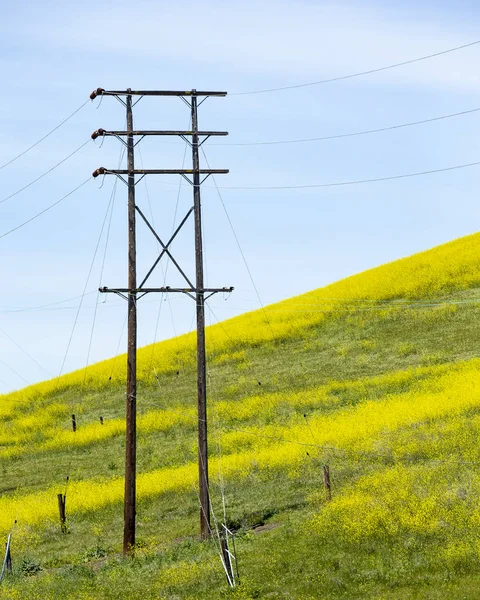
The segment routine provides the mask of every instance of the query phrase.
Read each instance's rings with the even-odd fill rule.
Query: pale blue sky
[[[444,50],[479,39],[480,10],[475,2],[384,2],[262,1],[92,2],[1,2],[0,40],[2,79],[0,164],[28,146],[84,102],[94,88],[223,89],[231,93],[313,81],[377,67]],[[480,160],[478,135],[479,113],[369,136],[277,146],[217,146],[214,142],[236,143],[324,136],[393,125],[480,107],[479,45],[423,62],[349,80],[269,94],[231,96],[207,101],[200,109],[200,127],[230,131],[229,139],[208,141],[204,148],[212,168],[229,168],[231,174],[217,178],[219,186],[299,185],[378,177],[451,166]],[[478,230],[478,167],[424,177],[340,188],[269,191],[222,190],[222,194],[264,304],[313,289],[345,276]],[[41,218],[0,241],[4,295],[0,307],[0,327],[38,360],[53,376],[59,372],[76,313],[77,300],[42,311],[10,312],[81,295],[114,180],[107,177],[102,188],[93,181]],[[236,286],[228,301],[219,296],[210,301],[218,319],[258,307],[257,299],[211,180],[203,192],[208,283],[213,286]],[[114,98],[88,105],[51,137],[0,173],[1,200],[55,164],[87,140],[95,128],[123,129],[124,111]],[[34,186],[0,205],[2,234],[79,185],[98,166],[114,167],[121,148],[116,140],[107,138],[102,146],[92,143]],[[118,186],[102,285],[117,286],[126,284],[126,188]],[[152,178],[138,186],[138,202],[148,212],[147,190],[157,227],[165,238],[171,230],[178,185],[176,179]],[[116,352],[126,307],[120,300],[110,297],[98,309],[91,360],[109,357]],[[144,99],[136,108],[136,126],[152,128],[186,128],[189,112],[178,98]],[[0,333],[0,392],[24,384],[9,366],[31,383],[46,374]],[[190,329],[194,307],[190,300],[174,296],[162,306],[158,340]],[[66,362],[65,371],[85,365],[96,295],[87,295]],[[178,141],[153,139],[141,144],[144,167],[180,168],[184,146]],[[160,299],[151,296],[140,308],[140,344],[152,342]],[[139,253],[141,273],[156,249],[148,232],[141,227]],[[190,229],[173,249],[188,266],[193,249]],[[100,281],[101,256],[97,259],[87,291],[96,290]],[[180,210],[188,208],[192,191],[185,186],[181,189]],[[178,283],[171,268],[167,284]],[[155,284],[164,284],[160,271]]]

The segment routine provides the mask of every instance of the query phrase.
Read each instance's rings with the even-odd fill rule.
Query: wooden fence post
[[[99,417],[101,425],[105,424],[104,423],[104,421],[103,416],[101,416]]]
[[[59,511],[60,520],[61,524],[61,529],[64,534],[66,531],[66,495],[65,495],[61,493],[57,495]]]
[[[73,432],[76,432],[76,419],[75,414],[73,414],[71,415],[72,421],[72,428]]]
[[[328,465],[324,465],[323,468],[323,472],[324,486],[326,494],[327,501],[330,501],[332,496],[331,491],[330,471]]]

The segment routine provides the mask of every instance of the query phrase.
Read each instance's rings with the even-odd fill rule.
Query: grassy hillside
[[[298,598],[478,598],[480,594],[480,472],[480,360],[477,349],[480,331],[480,235],[473,235],[213,326],[207,331],[212,505],[218,521],[225,520],[236,531],[241,584],[236,590],[228,589],[214,542],[199,542],[196,478],[195,335],[187,335],[141,349],[139,358],[138,545],[135,561],[121,558],[124,434],[124,356],[0,397],[0,537],[12,531],[15,574],[0,584],[0,598]],[[58,521],[57,494],[67,489],[68,533],[62,533]],[[330,466],[333,485],[331,502],[324,496],[322,467]],[[78,432],[71,431],[70,414],[77,414]]]

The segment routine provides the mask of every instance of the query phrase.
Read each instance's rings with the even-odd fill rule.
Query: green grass
[[[228,589],[214,542],[198,540],[199,507],[195,490],[167,493],[141,500],[138,506],[136,559],[124,560],[121,555],[123,513],[121,501],[94,512],[69,514],[69,492],[67,491],[68,533],[62,533],[59,524],[51,521],[37,527],[20,524],[13,531],[14,574],[0,584],[0,598],[54,599],[59,598],[190,598],[401,599],[479,598],[480,594],[480,563],[478,549],[448,561],[438,556],[438,549],[466,535],[462,530],[413,535],[410,531],[355,539],[344,535],[333,520],[325,531],[314,530],[312,521],[325,504],[321,466],[328,462],[333,475],[333,495],[338,498],[365,476],[384,473],[396,462],[393,457],[410,446],[417,460],[438,456],[469,457],[462,465],[421,464],[421,474],[433,471],[444,481],[463,490],[474,511],[476,499],[471,488],[480,461],[477,426],[472,423],[473,411],[418,423],[375,440],[375,452],[358,454],[305,446],[305,456],[300,468],[253,469],[244,477],[224,481],[228,524],[236,530],[241,585],[234,590]],[[389,395],[405,393],[429,378],[437,377],[439,368],[477,357],[480,334],[480,305],[475,302],[451,305],[447,303],[480,298],[480,288],[451,292],[442,307],[400,308],[393,301],[383,310],[353,310],[304,329],[296,336],[241,348],[244,354],[231,358],[209,345],[210,455],[219,455],[216,443],[220,430],[251,429],[271,424],[288,425],[322,413],[333,415],[339,409],[355,406],[367,398],[381,402]],[[0,495],[4,498],[41,491],[53,485],[63,492],[67,474],[72,481],[118,478],[123,472],[124,436],[118,435],[78,447],[69,445],[53,450],[28,452],[0,460]],[[138,442],[138,473],[145,473],[164,467],[178,466],[196,461],[196,436],[194,419],[190,425],[175,425],[163,431],[140,432]],[[99,391],[74,388],[54,393],[41,402],[66,405],[57,427],[70,431],[69,412],[76,413],[79,430],[103,416],[106,421],[124,416],[124,389],[120,384],[107,382]],[[174,406],[180,411],[193,408],[196,395],[194,366],[179,363],[177,369],[140,385],[138,395],[139,414]],[[332,382],[327,401],[299,407],[286,401],[245,418],[216,419],[215,407],[222,400],[240,406],[250,396],[307,391]],[[383,381],[380,376],[417,367],[421,368],[415,378]],[[212,497],[216,514],[221,518],[221,496],[216,473],[212,473]],[[451,423],[464,428],[463,447],[457,447]],[[25,416],[39,410],[36,403],[22,405]],[[359,387],[349,384],[363,378],[379,378]],[[28,565],[39,565],[42,571],[28,576]],[[11,418],[2,419],[6,430],[16,422]],[[42,441],[42,431],[36,432],[34,442]],[[247,443],[255,450],[255,436]]]

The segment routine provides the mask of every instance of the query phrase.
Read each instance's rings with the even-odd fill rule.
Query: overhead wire
[[[238,190],[246,191],[255,190],[273,190],[296,189],[321,188],[326,188],[357,185],[362,184],[379,182],[409,178],[451,171],[468,168],[480,165],[480,161],[468,163],[442,168],[433,169],[410,173],[374,178],[347,181],[297,185],[285,185],[263,186],[218,186],[219,189]]]
[[[5,360],[0,359],[0,363],[4,365],[6,367],[11,371],[19,378],[25,383],[30,386],[30,382],[26,379],[12,367],[4,361]]]
[[[208,519],[205,519],[211,539],[216,547],[220,557],[222,564],[225,568],[221,546],[219,529],[215,513],[210,494],[209,495],[209,506],[214,522],[214,530],[212,527]],[[195,480],[192,480],[191,484],[198,501],[198,506],[205,517],[206,517],[200,496],[200,492]],[[179,444],[179,449],[183,456],[183,464],[187,465],[191,462],[186,449],[182,443]],[[172,411],[181,414],[185,414],[187,410],[174,409],[168,408]],[[157,383],[160,388],[160,384],[157,379]],[[201,460],[201,456],[199,455]]]
[[[480,161],[469,163],[454,166],[411,173],[376,178],[357,180],[338,182],[333,182],[317,184],[297,185],[267,186],[222,186],[214,185],[218,190],[223,189],[248,191],[255,190],[274,190],[295,189],[324,188],[346,186],[402,179],[468,168],[480,165]],[[24,222],[1,235],[0,239],[5,237],[16,231],[39,217],[60,203],[75,192],[89,181],[91,176],[70,192],[52,204]]]
[[[123,338],[128,317],[128,313],[126,313],[122,325],[115,353],[112,362],[112,366],[108,380],[111,382],[114,374],[120,353],[120,348]],[[108,230],[101,271],[103,273],[106,256],[108,241],[113,213],[113,206],[115,199],[116,187],[118,183],[118,179],[116,179],[114,183],[110,200],[112,201],[112,207],[108,226]],[[98,302],[99,293],[97,289],[97,301],[94,306],[95,310],[92,326],[90,346],[92,342],[97,310],[99,305],[105,306],[106,304]],[[123,160],[126,149],[125,145],[123,145],[120,152],[118,166],[119,169]],[[109,303],[108,307],[116,306],[120,306],[121,304],[116,305],[116,304]],[[99,103],[103,100],[103,96],[102,96]],[[125,128],[126,126],[126,119],[125,121]],[[96,107],[99,108],[100,104]]]
[[[109,206],[111,202],[110,217],[108,222],[104,253],[99,277],[99,288],[100,286],[103,275],[109,238],[110,230],[114,207],[116,185],[118,180],[115,180]],[[97,298],[95,303],[91,329],[86,358],[84,374],[84,384],[86,380],[87,372],[89,363],[95,327],[100,296],[100,291],[97,291]]]
[[[318,308],[306,309],[290,308],[273,308],[269,305],[268,310],[271,312],[317,312],[325,313],[336,312],[382,312],[395,309],[401,310],[417,308],[431,308],[442,307],[448,305],[460,305],[467,304],[475,305],[480,303],[480,298],[476,299],[461,301],[451,301],[432,303],[413,302],[410,304],[397,303],[387,304],[381,304],[378,306],[370,306],[364,307],[356,305],[349,306],[345,306],[341,308],[333,308],[326,305],[323,309],[320,304]],[[215,307],[219,309],[224,307]]]
[[[392,304],[402,304],[407,303],[409,304],[431,302],[457,302],[450,299],[452,294],[437,296],[427,296],[422,299],[418,299],[405,297],[377,298],[370,298],[355,296],[334,296],[314,295],[314,291],[320,291],[321,289],[307,292],[296,297],[308,296],[310,300],[317,299],[322,302],[301,302],[293,303],[289,302],[289,304],[299,306],[317,306],[323,302],[353,303]],[[257,303],[257,300],[250,300],[244,299],[243,302]],[[251,290],[243,287],[242,291],[250,292]],[[467,299],[464,301],[476,300],[476,298],[471,299]],[[334,284],[327,284],[326,288]]]
[[[476,108],[425,119],[421,120],[388,126],[384,127],[330,135],[297,139],[265,141],[249,142],[217,143],[212,142],[208,145],[225,147],[232,146],[253,146],[276,145],[302,143],[346,138],[367,135],[420,125],[439,121],[464,115],[475,113],[480,111],[480,107]]]
[[[222,454],[221,443],[218,431],[219,419],[216,409],[216,396],[211,372],[209,368],[210,362],[206,346],[205,355],[206,386],[209,385],[211,392],[212,400],[211,404],[213,416],[213,435],[216,441],[219,458],[218,463],[218,484],[221,498],[224,521],[225,525],[227,517],[226,510],[225,485],[222,470]],[[205,284],[208,289],[209,285],[208,256],[205,231],[205,224],[202,220],[201,227],[201,233],[204,241],[203,250],[203,257],[205,277]],[[220,532],[214,510],[213,497],[211,485],[211,479],[207,483],[209,491],[209,497],[212,515],[219,542],[221,545]],[[210,340],[208,346],[212,348],[210,354],[215,354],[215,348],[213,344],[213,340]],[[230,584],[230,577],[222,556],[221,559]],[[205,465],[203,465],[203,456],[200,451],[199,456],[202,462],[203,472],[205,472]],[[210,313],[214,314],[207,302],[204,302],[205,306],[209,309]],[[211,324],[211,320],[208,312],[205,319]]]
[[[218,456],[218,476],[222,504],[224,523],[226,526],[227,520],[226,487],[222,469],[223,455],[220,433],[220,418],[217,409],[217,394],[215,378],[209,368],[210,361],[206,360],[207,370],[207,380],[212,391],[211,395],[212,399],[211,403],[213,419],[213,432],[216,443]],[[212,314],[216,317],[207,302],[206,305],[210,312]],[[215,354],[215,347],[213,347],[212,353]],[[209,346],[213,346],[211,340]],[[211,319],[209,319],[211,325]]]
[[[82,187],[93,179],[89,177],[75,188],[61,198],[44,209],[32,217],[23,222],[17,226],[0,235],[0,240],[23,227],[41,216],[62,202],[67,198],[73,194]]]
[[[150,362],[148,371],[151,375],[151,376],[156,378],[156,374],[154,373],[152,368],[155,350],[155,346],[161,315],[164,296],[163,291],[160,296],[159,305],[154,332]],[[155,220],[151,200],[146,177],[144,177],[143,180],[149,208],[150,216],[153,228],[155,228]],[[144,168],[142,155],[140,145],[138,148],[140,161],[142,169]],[[164,276],[164,284],[165,286],[166,274],[163,268],[163,264],[160,265]],[[160,243],[156,238],[156,245],[158,250],[161,251]]]
[[[110,215],[107,228],[105,244],[99,277],[99,281],[96,302],[94,306],[94,312],[88,347],[84,373],[84,384],[86,379],[95,328],[100,295],[100,289],[102,282],[110,234],[112,220],[115,204],[116,193],[118,181],[118,178],[115,178],[112,188],[108,206],[111,206]],[[118,164],[118,169],[120,169],[125,153],[125,146],[122,146],[119,157]]]
[[[209,506],[213,521],[214,528],[213,530],[207,518],[206,520],[209,532],[218,550],[222,564],[228,577],[228,573],[225,565],[221,548],[220,533],[210,492],[209,494]],[[178,191],[172,228],[172,234],[174,232],[181,190],[181,180]],[[176,330],[174,317],[170,301],[170,297],[167,293],[167,299],[169,304],[172,326],[176,338],[178,337]],[[193,481],[192,486],[197,496],[199,505],[202,511],[203,507],[199,491]],[[152,219],[152,225],[153,223],[153,211],[152,211],[148,189],[145,183]],[[157,320],[157,325],[155,333],[155,339],[156,339],[157,332],[161,309],[162,304],[160,304]],[[151,365],[152,367],[155,347],[155,340],[152,346]],[[164,273],[164,283],[165,285],[169,262],[168,261]],[[182,167],[183,168],[186,157],[187,144],[186,143],[184,153]],[[160,386],[160,383],[155,375],[158,386]],[[200,460],[203,461],[203,457],[199,454]],[[203,472],[205,472],[205,465],[203,465]],[[186,412],[180,410],[178,412]]]
[[[4,311],[0,310],[0,312],[17,312],[32,311],[39,310],[44,308],[51,307],[78,299],[82,296],[80,295],[62,300],[42,305],[31,307],[12,308]],[[94,289],[93,291],[86,293],[85,296],[90,295],[97,292]]]
[[[50,173],[73,156],[93,140],[89,139],[77,148],[67,156],[36,178],[21,188],[12,193],[1,200],[0,199],[0,204],[1,204],[14,197],[30,187]]]
[[[89,282],[95,261],[98,251],[110,208],[111,199],[107,206],[98,238],[96,243],[94,252],[88,271],[83,290],[83,292],[78,305],[74,321],[67,345],[62,362],[59,374],[57,378],[57,383],[62,374],[71,344],[85,296],[87,287]]]
[[[251,146],[262,146],[292,144],[332,140],[367,135],[389,131],[421,125],[475,113],[480,111],[480,107],[474,108],[429,118],[377,128],[362,130],[330,135],[282,140],[246,141],[248,142],[210,142],[208,146],[234,147]],[[166,140],[160,140],[160,143],[174,145],[179,145],[181,142]]]
[[[215,393],[213,393],[214,401],[212,402],[213,422],[213,427],[217,445],[217,450],[219,455],[218,468],[219,485],[221,496],[224,520],[225,525],[227,522],[227,513],[225,487],[225,481],[223,476],[221,464],[223,455],[219,430],[220,419],[216,410]],[[261,305],[264,315],[272,334],[272,338],[275,339],[273,329],[267,315],[248,264],[239,241],[220,192],[216,184],[215,177],[212,175],[218,195],[229,223],[253,286],[256,292],[258,300]],[[228,339],[232,342],[232,339],[219,319],[211,307],[207,302],[206,307],[216,320]],[[218,525],[213,510],[212,499],[210,495],[212,508],[212,515],[218,533]],[[212,388],[212,373],[208,369],[207,375]],[[201,149],[208,167],[210,168],[206,154],[202,146]],[[255,373],[251,374],[258,385],[262,385]],[[229,582],[230,578],[222,557],[222,565],[223,563]],[[205,259],[206,262],[206,253],[204,253]]]
[[[8,339],[18,348],[33,362],[42,370],[50,376],[51,376],[51,373],[46,369],[29,353],[4,330],[0,327],[0,332]]]
[[[153,364],[160,320],[163,302],[165,298],[162,292],[160,300],[159,308],[157,316],[150,360],[149,370],[153,375]],[[182,189],[182,180],[180,176],[175,206],[171,233],[171,237],[175,230],[176,223],[178,212],[180,197]],[[167,294],[166,299],[168,303],[173,332],[177,339],[177,334],[174,320],[173,311],[170,300],[170,296]],[[167,253],[165,269],[163,271],[163,266],[162,264],[163,276],[163,284],[165,287],[170,263],[170,258]],[[188,145],[185,140],[182,164],[182,169],[184,168],[185,164]],[[151,213],[152,213],[152,224],[154,224],[153,219],[153,214],[150,202],[150,198],[145,178],[145,185]],[[190,118],[188,128],[190,128],[191,119]],[[159,248],[159,243],[156,244]],[[142,162],[141,155],[140,158]]]
[[[421,300],[409,299],[375,299],[347,297],[342,298],[320,297],[321,303],[294,303],[289,301],[289,306],[310,306],[318,308],[324,306],[327,310],[331,310],[331,306],[330,302],[338,302],[343,308],[355,310],[355,304],[366,304],[378,305],[373,307],[383,311],[382,306],[390,308],[397,308],[418,306],[423,307],[434,307],[446,305],[476,304],[480,302],[480,297],[471,298],[463,300],[453,300],[443,297],[438,297],[426,298]],[[83,296],[80,295],[55,302],[37,306],[27,307],[9,307],[4,309],[0,309],[0,314],[6,314],[19,312],[49,310],[59,310],[76,309],[77,305],[62,307],[58,305],[81,298]],[[247,300],[245,299],[241,302],[258,304],[258,300]],[[85,296],[96,294],[99,290],[93,290],[86,293]],[[152,303],[157,301],[151,300],[143,300],[143,303]],[[109,306],[121,306],[122,304],[109,303]],[[272,306],[280,302],[272,302],[267,306]],[[94,308],[93,304],[87,308]],[[221,305],[215,308],[223,308]],[[351,307],[347,306],[352,303]]]
[[[434,53],[384,66],[348,74],[311,82],[256,90],[233,92],[228,95],[232,96],[258,94],[303,88],[350,79],[380,72],[427,60],[461,50],[480,44],[480,39],[472,42],[454,47]]]
[[[210,186],[204,184],[203,187],[212,189],[216,187],[220,190],[259,191],[298,189],[321,188],[328,188],[349,186],[410,178],[421,176],[464,169],[479,166],[480,161],[475,161],[458,165],[403,174],[373,178],[354,180],[313,184],[293,185],[246,186],[226,186],[224,185]],[[169,186],[176,185],[169,182],[162,181],[160,185],[165,185]]]
[[[61,127],[75,115],[84,107],[91,101],[89,99],[82,104],[67,117],[63,120],[56,126],[46,134],[26,149],[5,163],[0,166],[0,170],[11,164],[18,159],[23,156],[46,139]]]
[[[225,482],[222,470],[222,460],[223,456],[220,433],[219,432],[220,418],[216,410],[215,393],[213,393],[214,400],[212,404],[214,434],[216,438],[217,446],[217,450],[219,455],[218,466],[219,485],[222,503],[224,523],[226,526],[227,520],[227,511],[225,487]],[[272,338],[275,339],[275,335],[271,324],[264,307],[252,274],[229,215],[220,192],[216,183],[214,175],[212,175],[215,187],[241,255],[260,304],[262,308],[264,316],[272,334]],[[209,311],[217,321],[229,340],[232,339],[221,323],[208,303],[205,303]],[[216,518],[214,513],[212,499],[210,494],[210,501],[212,508],[212,514],[217,532],[218,538],[220,543],[220,535]],[[213,389],[211,372],[208,368],[208,360],[207,363],[207,374],[210,385]],[[210,170],[210,166],[203,146],[200,146],[207,166]],[[222,562],[230,584],[230,577],[223,558],[221,555]],[[204,252],[207,280],[208,282],[207,257],[207,253]],[[260,385],[258,378],[254,375],[255,381]]]
[[[228,212],[218,185],[214,176],[212,174],[213,182],[228,222],[232,231],[235,240],[241,256],[254,289],[258,300],[272,335],[272,339],[275,340],[275,334],[269,319],[266,313],[264,305],[262,301],[249,266],[232,222]],[[209,169],[211,169],[204,149],[201,145],[202,152],[206,163]]]
[[[3,380],[0,380],[0,383],[6,386],[12,390],[16,389],[15,388]],[[1,396],[1,392],[0,394]]]
[[[120,346],[123,338],[126,325],[127,321],[128,313],[126,313],[124,319],[123,324],[121,329],[116,351],[113,360],[112,367],[109,378],[109,381],[112,381],[113,376],[119,355],[120,350]]]
[[[213,541],[219,553],[220,559],[228,578],[228,572],[225,565],[221,545],[221,537],[213,503],[210,485],[208,483],[209,497],[209,507],[213,521],[214,526],[213,528],[203,509],[203,505],[201,499],[200,492],[194,480],[192,483],[192,488],[197,496],[198,504],[205,518],[210,537]],[[183,454],[184,464],[188,464],[189,460],[185,449],[181,443],[179,449]],[[174,409],[170,407],[168,410],[180,414],[184,415],[188,413],[190,417],[188,409]],[[205,474],[205,467],[201,453],[198,456],[203,468],[202,470]],[[175,331],[175,325],[173,313],[171,310],[172,325]],[[155,379],[159,388],[160,388],[160,383],[155,373]],[[174,222],[173,227],[176,226]]]
[[[319,312],[323,313],[338,312],[380,312],[396,310],[431,308],[436,308],[451,305],[476,305],[480,304],[480,298],[473,298],[473,299],[458,301],[445,301],[433,302],[413,301],[410,303],[398,303],[394,301],[388,304],[380,300],[378,302],[378,306],[370,306],[346,305],[341,308],[334,308],[327,305],[323,308],[320,304],[318,308],[305,309],[299,308],[284,308],[278,309],[269,307],[278,303],[269,304],[265,309],[271,312]],[[46,308],[38,307],[4,310],[0,310],[0,314],[8,314],[20,312],[25,312],[29,310],[33,312],[64,310],[76,310],[79,305],[66,306],[62,307],[60,306],[49,308],[47,304]],[[107,305],[110,307],[117,308],[123,305],[122,303],[114,303],[112,302]],[[224,309],[227,307],[221,306],[214,306],[208,304],[209,308]],[[152,303],[157,302],[156,300],[143,300],[143,303]],[[84,308],[95,308],[95,304],[84,305]],[[99,307],[108,306],[102,302],[97,304]],[[235,306],[230,308],[244,310],[244,307],[239,307]],[[85,294],[85,296],[96,293],[96,291]],[[221,323],[220,319],[214,314],[215,318]],[[302,306],[301,304],[297,305],[293,304],[292,306]],[[78,296],[75,299],[82,297]]]

